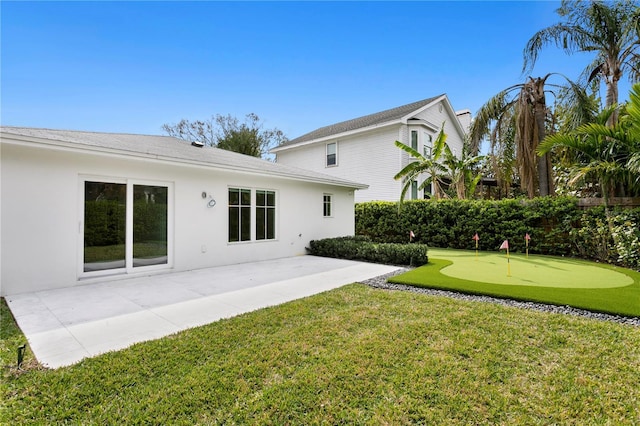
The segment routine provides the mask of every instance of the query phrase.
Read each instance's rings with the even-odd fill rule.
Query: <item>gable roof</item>
[[[437,100],[446,95],[442,94],[440,95],[383,111],[319,128],[313,131],[296,138],[283,143],[274,149],[275,151],[281,148],[335,135],[368,127],[375,126],[400,120]]]
[[[33,145],[77,151],[127,156],[195,166],[272,176],[316,183],[328,184],[356,189],[366,189],[366,185],[307,170],[263,160],[258,158],[212,147],[195,147],[186,141],[169,136],[110,133],[0,126],[0,140],[3,144],[13,140],[23,145]]]

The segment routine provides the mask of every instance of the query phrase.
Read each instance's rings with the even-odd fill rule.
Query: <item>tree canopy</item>
[[[277,128],[265,129],[258,115],[251,113],[245,116],[245,120],[241,122],[238,118],[229,115],[225,116],[218,114],[206,120],[199,120],[191,121],[184,118],[176,124],[163,124],[162,129],[170,136],[207,146],[215,147],[257,157],[264,157],[271,148],[287,140],[283,132]]]
[[[557,12],[562,18],[561,22],[538,31],[528,42],[523,52],[524,58],[523,72],[531,71],[543,47],[552,44],[570,54],[577,52],[592,52],[596,54],[592,62],[585,67],[582,76],[585,81],[601,81],[606,85],[606,106],[610,107],[618,103],[618,82],[625,73],[631,82],[640,80],[640,8],[637,2],[626,0],[619,0],[612,2],[573,0],[563,0]],[[612,126],[617,120],[617,113],[615,110],[608,124]]]

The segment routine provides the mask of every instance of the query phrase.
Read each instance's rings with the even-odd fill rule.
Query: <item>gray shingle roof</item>
[[[293,145],[350,131],[398,120],[407,115],[431,103],[443,95],[439,95],[434,97],[415,102],[376,113],[345,121],[319,128],[313,131],[279,145],[278,148]]]
[[[144,158],[150,158],[172,162],[210,167],[214,168],[261,174],[311,182],[329,184],[357,189],[365,189],[365,185],[323,174],[265,160],[254,157],[212,147],[198,148],[183,140],[167,136],[91,132],[18,127],[0,126],[0,134],[3,139],[13,136],[23,140],[33,138],[35,143],[89,151],[106,152]]]

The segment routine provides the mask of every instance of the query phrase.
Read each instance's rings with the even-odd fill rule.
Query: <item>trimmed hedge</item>
[[[364,261],[385,264],[419,266],[426,264],[428,261],[427,245],[421,244],[374,243],[369,238],[360,236],[361,237],[346,237],[330,238],[310,241],[309,253],[318,256]]]
[[[414,231],[415,242],[435,247],[473,250],[476,246],[472,236],[477,232],[479,236],[479,250],[497,250],[504,240],[509,240],[511,251],[524,252],[526,245],[524,237],[528,233],[531,237],[529,249],[531,253],[566,256],[578,256],[640,269],[640,239],[640,209],[626,210],[612,210],[612,231],[598,227],[600,234],[596,235],[594,224],[608,223],[603,208],[584,210],[578,208],[577,199],[572,197],[541,197],[533,199],[475,200],[424,200],[406,201],[399,210],[397,202],[369,202],[356,204],[356,235],[366,236],[375,242],[394,243],[405,243],[409,241],[409,232]],[[597,242],[593,240],[595,236],[601,239]]]

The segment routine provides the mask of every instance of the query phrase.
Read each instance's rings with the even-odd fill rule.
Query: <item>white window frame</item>
[[[226,239],[228,245],[245,244],[250,243],[255,241],[255,197],[255,193],[254,189],[243,185],[231,185],[227,187],[226,200],[226,225],[227,235]],[[228,230],[229,232],[229,190],[246,190],[250,191],[250,197],[251,203],[249,207],[250,209],[250,221],[249,225],[250,237],[248,240],[229,241]],[[239,231],[240,232],[239,236],[241,237],[241,227]]]
[[[252,216],[254,223],[253,229],[252,229],[254,240],[252,240],[259,243],[266,242],[270,242],[277,241],[279,235],[278,216],[279,218],[278,207],[279,195],[277,190],[270,189],[257,188],[253,190],[254,194],[254,205],[252,211]],[[258,207],[257,200],[257,196],[259,191],[266,192],[270,192],[274,193],[275,203],[273,207],[266,206],[267,210],[272,207],[275,213],[274,222],[274,238],[268,239],[270,238],[258,239],[256,231],[257,221],[257,211]]]
[[[410,130],[409,146],[414,150],[419,152],[420,143],[418,130]],[[413,140],[413,136],[415,133],[415,146],[414,148]]]
[[[338,141],[334,141],[336,142],[330,142],[325,145],[325,167],[329,168],[330,167],[337,167],[338,165]],[[335,156],[335,160],[334,164],[329,164],[329,155],[334,155]],[[329,146],[334,144],[335,148],[335,152],[334,154],[330,154],[329,151]]]
[[[323,217],[326,218],[332,218],[333,216],[333,194],[328,193],[324,193],[323,196]],[[326,208],[328,204],[329,209],[329,213],[327,216],[326,212]],[[328,197],[328,202],[327,200]]]
[[[80,279],[110,275],[143,273],[158,270],[172,269],[174,262],[174,183],[167,181],[134,179],[92,175],[80,175],[78,190],[78,216],[79,220],[78,239],[78,263],[77,274]],[[126,225],[125,238],[125,267],[85,272],[84,267],[84,245],[85,189],[85,182],[100,182],[126,185],[126,202],[125,221]],[[167,188],[167,263],[158,265],[140,266],[133,267],[133,185],[163,186]]]

